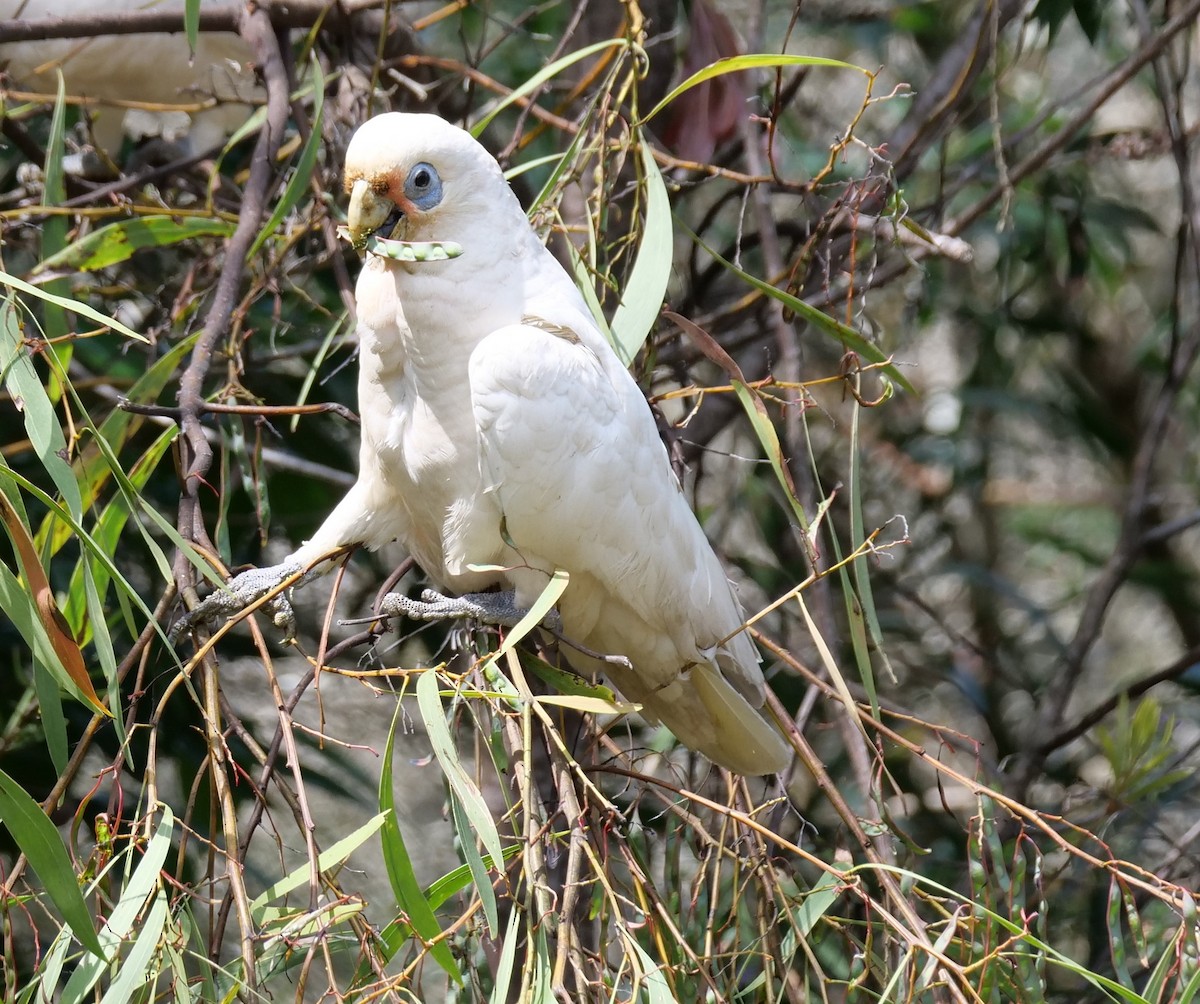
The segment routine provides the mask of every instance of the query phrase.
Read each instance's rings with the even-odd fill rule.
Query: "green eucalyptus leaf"
[[[0,819],[18,845],[52,901],[63,917],[75,938],[97,958],[103,960],[105,955],[88,909],[80,891],[76,874],[58,831],[42,809],[24,789],[5,772],[0,771]]]
[[[35,269],[33,274],[63,270],[82,272],[92,271],[128,260],[136,251],[152,247],[164,247],[197,237],[231,235],[235,225],[218,219],[201,217],[175,217],[164,215],[153,215],[115,222],[90,233],[43,260]]]

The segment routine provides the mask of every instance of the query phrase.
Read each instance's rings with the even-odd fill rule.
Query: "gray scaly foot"
[[[474,620],[484,624],[512,628],[523,619],[529,610],[516,605],[514,591],[478,593],[469,593],[459,597],[449,597],[427,588],[419,601],[400,593],[388,593],[381,599],[378,616],[341,621],[342,624],[366,623],[384,617],[403,616],[417,621]],[[546,618],[545,626],[560,630],[561,623],[555,611]]]
[[[210,622],[222,617],[232,616],[273,590],[277,589],[281,583],[302,570],[303,566],[294,562],[285,562],[278,565],[250,569],[238,575],[204,599],[199,605],[175,622],[170,629],[169,636],[173,642],[186,630],[199,623]],[[295,627],[295,615],[288,595],[290,589],[275,596],[268,605],[274,624],[285,631],[285,637],[292,637]],[[317,573],[309,572],[298,580],[292,588],[302,585],[317,577]]]

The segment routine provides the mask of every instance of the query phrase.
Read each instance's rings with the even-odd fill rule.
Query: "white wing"
[[[723,570],[679,488],[653,420],[639,389],[612,353],[593,351],[574,331],[549,325],[521,324],[502,328],[481,341],[469,360],[472,404],[480,438],[482,488],[500,508],[503,534],[513,547],[502,560],[518,567],[509,575],[523,604],[534,599],[554,567],[568,570],[572,580],[559,606],[566,636],[593,650],[629,657],[635,672],[604,668],[625,694],[668,725],[683,742],[741,773],[766,773],[781,769],[790,757],[781,737],[753,708],[763,705],[763,679],[753,644],[741,628],[742,613]],[[567,653],[576,665],[592,661]]]

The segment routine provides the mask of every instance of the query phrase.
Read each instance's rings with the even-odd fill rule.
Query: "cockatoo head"
[[[353,135],[347,151],[343,184],[350,197],[346,230],[353,246],[362,248],[370,236],[409,242],[454,241],[470,247],[472,231],[490,230],[493,239],[510,225],[509,214],[516,212],[523,221],[523,214],[496,161],[469,133],[432,114],[385,113],[368,120]]]

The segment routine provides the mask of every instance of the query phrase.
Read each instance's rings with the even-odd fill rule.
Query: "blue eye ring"
[[[414,206],[422,210],[430,210],[442,201],[442,183],[436,168],[427,162],[419,162],[410,169],[404,187],[404,194]]]

